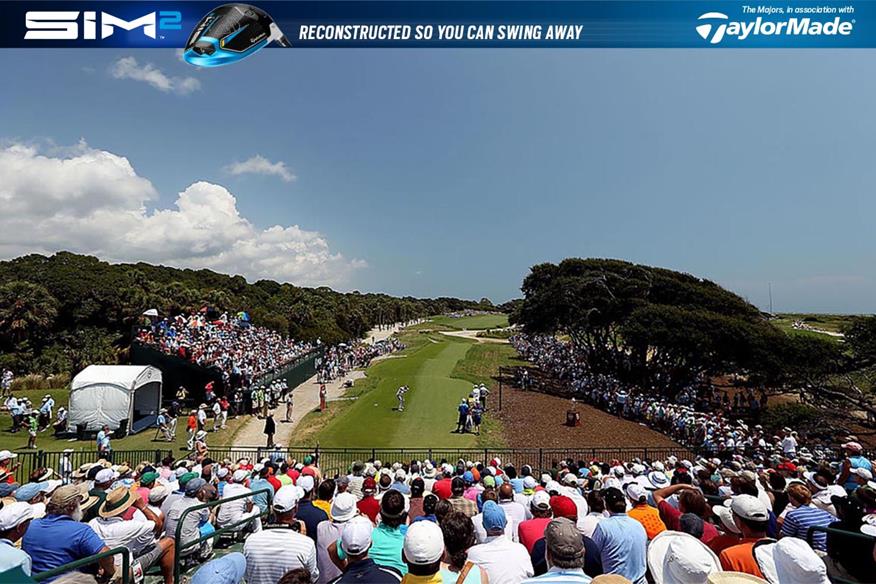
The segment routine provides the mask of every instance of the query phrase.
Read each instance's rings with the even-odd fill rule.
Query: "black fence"
[[[319,448],[319,466],[329,474],[347,472],[354,461],[379,460],[386,464],[416,460],[446,461],[454,464],[460,459],[487,464],[494,458],[500,458],[502,465],[512,464],[519,468],[526,463],[537,470],[552,469],[559,460],[568,459],[589,461],[594,460],[609,462],[614,459],[628,461],[637,458],[644,461],[664,460],[672,455],[680,459],[693,457],[692,452],[682,447],[625,447],[621,448],[579,447],[575,448],[531,448],[525,449],[491,448],[482,449],[466,448]],[[16,475],[20,482],[27,481],[32,471],[39,468],[50,468],[63,478],[83,464],[95,462],[99,457],[96,450],[77,450],[70,453],[41,451],[20,453],[16,461],[19,465]],[[268,449],[264,447],[231,447],[227,448],[210,448],[209,456],[218,462],[227,459],[234,462],[242,458],[257,461],[266,457],[279,461],[292,458],[300,462],[305,456],[314,454],[315,448],[297,447]],[[142,462],[157,464],[165,457],[180,458],[179,453],[169,449],[121,450],[112,452],[112,462],[116,464],[126,463],[133,467]]]

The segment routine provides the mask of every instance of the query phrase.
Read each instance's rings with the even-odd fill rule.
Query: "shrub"
[[[51,389],[48,379],[42,375],[38,374],[29,374],[13,379],[11,386],[13,392],[29,390],[46,390]]]

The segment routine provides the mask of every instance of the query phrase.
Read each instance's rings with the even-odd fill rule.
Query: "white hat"
[[[333,498],[331,506],[331,517],[334,522],[342,523],[348,521],[357,515],[357,501],[356,496],[348,492],[343,492],[338,494]]]
[[[736,525],[733,517],[733,513],[729,507],[725,505],[717,505],[712,507],[713,512],[720,520],[723,527],[729,532],[737,535],[741,535],[741,530]]]
[[[395,480],[400,481],[402,482],[406,480],[407,477],[405,472],[403,469],[399,468],[395,473]]]
[[[717,572],[710,574],[707,580],[708,584],[768,584],[767,581],[754,575],[741,572],[723,571],[725,572]]]
[[[220,467],[217,471],[216,473],[217,477],[221,479],[226,477],[229,473],[229,469],[226,467]]]
[[[873,476],[872,472],[864,468],[856,468],[850,470],[850,473],[862,478],[867,481],[872,480]]]
[[[299,490],[295,487],[291,485],[287,485],[280,488],[276,493],[273,499],[272,506],[275,512],[284,513],[290,511],[296,507],[299,499]]]
[[[650,483],[655,489],[659,489],[668,486],[670,482],[668,478],[665,473],[660,470],[655,470],[647,474],[647,478]]]
[[[3,450],[1,451],[0,452],[0,462],[16,458],[19,455],[16,453],[12,453],[11,451],[7,450]]]
[[[578,481],[574,474],[572,473],[567,473],[563,478],[563,483],[570,486],[577,486],[578,482]]]
[[[531,475],[527,475],[527,476],[523,478],[523,483],[524,489],[534,489],[538,484],[535,478]]]
[[[181,478],[180,477],[188,472],[187,468],[184,466],[180,466],[175,469],[174,473],[176,477],[177,478]]]
[[[550,509],[550,497],[549,493],[543,490],[540,490],[533,494],[530,501],[530,504],[533,509],[547,510]]]
[[[404,538],[403,551],[406,561],[411,564],[418,565],[427,565],[439,562],[444,552],[443,532],[437,524],[430,521],[420,521],[410,525]]]
[[[207,436],[207,432],[205,430],[201,430],[196,433],[196,439],[200,440],[206,437]]]
[[[109,468],[104,468],[96,474],[94,482],[98,484],[107,483],[112,481],[116,479],[120,475]]]
[[[0,531],[10,530],[16,527],[25,521],[34,517],[34,513],[33,506],[25,502],[16,502],[10,504],[4,505],[0,512]]]
[[[766,505],[755,496],[747,495],[738,495],[733,498],[730,507],[733,512],[744,519],[756,521],[767,521],[769,518],[769,513]]]
[[[249,475],[249,472],[243,469],[238,469],[233,473],[232,478],[235,483],[240,483],[244,482]]]
[[[306,494],[312,491],[315,485],[314,478],[310,475],[302,475],[297,481],[297,486],[301,488]]]
[[[370,548],[372,541],[372,533],[373,527],[371,522],[365,516],[355,516],[344,525],[341,535],[341,547],[347,555],[359,555],[365,552]]]
[[[643,487],[639,484],[634,482],[627,485],[626,490],[626,495],[632,502],[637,503],[647,499],[647,493]]]
[[[765,578],[772,584],[783,584],[790,581],[796,584],[829,584],[826,567],[823,561],[804,540],[787,536],[776,543],[767,543],[755,546],[754,555],[758,565]]]
[[[718,556],[702,542],[693,536],[682,532],[666,530],[660,533],[649,543],[647,557],[648,565],[653,576],[655,584],[706,584],[709,574],[721,571],[721,566]]]

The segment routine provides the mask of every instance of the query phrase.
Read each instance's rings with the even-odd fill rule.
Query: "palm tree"
[[[13,343],[20,343],[27,340],[39,338],[50,332],[58,315],[58,302],[45,287],[25,281],[13,281],[0,286],[0,337],[4,338]]]

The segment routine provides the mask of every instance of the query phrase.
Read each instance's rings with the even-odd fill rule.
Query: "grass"
[[[481,330],[508,327],[508,316],[504,314],[482,314],[484,315],[469,316],[457,318],[453,318],[448,316],[437,316],[432,318],[429,322],[433,325],[440,325],[455,330]]]
[[[409,346],[400,356],[380,361],[369,368],[366,378],[357,381],[345,396],[355,400],[333,402],[327,413],[312,412],[303,419],[296,433],[295,444],[312,444],[317,441],[324,447],[387,447],[403,443],[407,447],[467,447],[502,446],[504,442],[499,424],[488,415],[481,436],[452,433],[456,426],[456,407],[463,396],[467,396],[473,383],[492,384],[491,376],[496,372],[499,365],[510,364],[515,356],[511,346],[478,344],[473,341],[434,333],[422,334],[415,330],[402,335],[402,340]],[[397,413],[395,393],[398,386],[408,384],[412,389],[406,396],[406,410]]]
[[[176,441],[171,444],[162,440],[152,441],[156,430],[150,429],[124,438],[112,440],[113,450],[148,450],[173,448],[177,452],[185,445],[186,435],[185,429],[186,417],[180,417],[178,421]],[[93,440],[82,441],[74,439],[59,439],[54,437],[51,430],[46,430],[37,435],[37,449],[54,451],[72,448],[79,450],[96,450],[96,445]],[[19,450],[26,450],[28,435],[26,431],[11,433],[12,421],[8,413],[0,417],[0,449]],[[55,400],[55,415],[59,406],[67,407],[69,392],[66,388],[49,390],[27,390],[15,392],[17,398],[27,397],[35,404],[40,404],[44,395],[51,394]],[[207,441],[208,445],[217,446],[231,445],[234,441],[234,436],[246,421],[245,416],[234,420],[229,419],[227,428],[216,433],[210,432]],[[208,420],[207,428],[212,429],[212,420]]]
[[[812,314],[799,313],[782,313],[773,318],[770,322],[787,334],[811,336],[829,340],[836,342],[841,342],[841,338],[814,331],[794,329],[792,326],[794,322],[801,321],[805,324],[813,328],[829,332],[837,333],[841,332],[843,327],[849,323],[854,317],[853,315]]]

